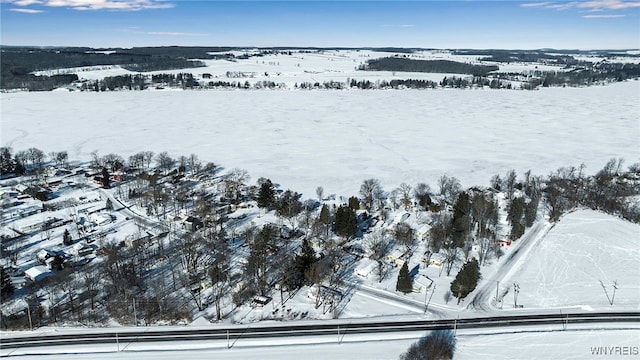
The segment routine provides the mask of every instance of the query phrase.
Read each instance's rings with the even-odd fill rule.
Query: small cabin
[[[261,308],[269,303],[272,299],[272,298],[267,296],[263,296],[257,295],[259,296],[255,296],[252,300],[252,306],[256,308]]]

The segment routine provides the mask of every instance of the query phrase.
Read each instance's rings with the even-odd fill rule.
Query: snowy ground
[[[101,345],[29,349],[3,352],[2,355],[12,355],[24,359],[81,359],[89,357],[93,359],[138,359],[142,358],[167,359],[183,358],[194,359],[222,358],[227,359],[343,359],[395,359],[424,333],[420,332],[325,337],[307,337],[291,339],[247,340],[236,342],[230,350],[225,342],[175,342]],[[639,327],[628,324],[605,324],[598,328],[575,326],[564,331],[543,326],[518,329],[468,330],[458,331],[455,359],[552,359],[625,358],[637,358],[640,344],[637,335]],[[610,351],[614,354],[605,356],[603,351]]]
[[[529,308],[579,307],[603,311],[624,309],[640,311],[640,226],[599,212],[588,210],[578,210],[563,217],[531,253],[524,264],[508,282],[521,285],[517,303]],[[510,305],[513,301],[513,288],[505,300]],[[613,282],[617,282],[617,289],[613,297]],[[600,281],[605,285],[607,293],[603,288]],[[609,303],[613,299],[613,306]]]
[[[12,146],[15,152],[35,145],[46,152],[67,150],[71,159],[88,160],[93,149],[102,154],[114,152],[126,157],[140,150],[167,151],[174,156],[196,154],[205,161],[213,161],[227,168],[245,168],[256,179],[263,176],[313,198],[316,186],[323,186],[326,194],[353,195],[365,178],[378,177],[386,189],[406,183],[428,182],[433,186],[442,174],[459,177],[464,186],[486,185],[493,174],[503,174],[513,168],[520,174],[529,169],[535,174],[546,174],[562,166],[586,164],[588,173],[594,173],[613,157],[624,157],[628,165],[639,160],[638,141],[640,133],[638,92],[640,81],[585,88],[555,88],[532,92],[475,90],[391,91],[185,91],[86,93],[1,93],[1,146]]]
[[[445,50],[421,51],[410,54],[361,50],[328,50],[308,53],[293,51],[291,55],[285,54],[275,54],[245,59],[223,60],[202,60],[206,66],[196,68],[154,71],[144,74],[174,73],[192,73],[195,78],[204,81],[218,80],[229,81],[248,80],[252,83],[265,80],[274,82],[278,84],[283,83],[289,88],[293,88],[296,83],[335,81],[344,82],[348,79],[369,80],[416,79],[430,80],[439,82],[445,76],[468,77],[463,74],[393,72],[389,71],[361,71],[356,69],[368,60],[379,58],[397,56],[418,60],[447,60],[474,64],[497,65],[500,72],[518,72],[526,74],[535,71],[565,71],[562,66],[526,63],[503,63],[478,61],[483,56],[471,55],[455,55]],[[94,66],[58,69],[34,72],[36,75],[77,74],[80,79],[97,80],[105,77],[137,73],[116,66]],[[247,53],[258,54],[259,50],[235,51],[226,52],[237,57]],[[246,74],[247,78],[227,78],[227,71]],[[621,56],[620,61],[634,61]],[[202,74],[210,74],[212,79],[204,78]]]

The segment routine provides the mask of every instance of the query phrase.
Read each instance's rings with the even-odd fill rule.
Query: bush
[[[411,345],[407,351],[400,356],[400,360],[433,360],[452,359],[455,351],[456,341],[454,334],[451,330],[436,330],[423,337],[415,343]]]

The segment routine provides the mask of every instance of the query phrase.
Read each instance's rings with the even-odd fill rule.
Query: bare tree
[[[415,234],[415,230],[408,224],[404,222],[399,222],[394,226],[393,234],[399,244],[405,247],[405,252],[410,253],[416,245],[417,240]]]
[[[459,261],[460,255],[459,248],[454,246],[445,246],[443,249],[446,272],[447,276],[449,276],[451,272],[453,265]]]
[[[412,206],[411,194],[412,186],[406,183],[401,183],[398,189],[400,196],[400,201],[403,206],[405,210],[409,211],[410,210]]]
[[[318,201],[322,201],[323,199],[324,190],[322,186],[318,186],[316,189],[316,194],[318,198]]]
[[[125,162],[123,158],[119,155],[113,153],[109,153],[111,154],[104,155],[101,160],[101,162],[103,166],[111,170],[119,170],[123,169]]]
[[[509,200],[512,200],[514,195],[515,186],[517,182],[517,176],[515,170],[510,170],[506,175],[504,179],[503,178],[503,183],[502,185],[503,189],[506,193]]]
[[[67,151],[61,151],[56,153],[56,157],[55,159],[59,166],[61,166],[66,167],[68,159],[68,155]]]
[[[498,222],[498,205],[491,197],[491,196],[484,193],[474,193],[471,199],[471,214],[473,219],[477,225],[477,236],[480,237],[486,236],[493,230],[494,232]]]
[[[226,196],[234,203],[238,203],[241,195],[240,192],[241,188],[251,179],[247,171],[242,169],[234,168],[226,177],[224,180]]]
[[[491,252],[493,243],[496,241],[492,239],[487,237],[482,237],[478,239],[478,252],[479,262],[480,266],[485,264],[488,257]]]
[[[461,184],[460,184],[459,180],[454,177],[449,177],[446,175],[442,175],[438,181],[439,189],[439,193],[443,198],[446,203],[452,204],[458,196],[458,195],[462,190]]]
[[[151,166],[151,163],[154,158],[154,154],[155,155],[153,151],[144,151],[143,153],[145,164],[146,162],[146,167],[148,170]]]
[[[144,167],[145,161],[145,154],[142,152],[140,152],[130,156],[128,162],[129,162],[129,166],[133,168],[140,168]]]
[[[201,237],[200,234],[192,235],[188,233],[183,238],[179,248],[180,259],[183,271],[178,273],[183,287],[186,287],[188,293],[200,311],[204,310],[204,308],[201,285],[202,280],[205,278],[208,259],[204,249],[204,238]]]
[[[209,278],[212,286],[212,293],[213,301],[216,307],[216,317],[218,321],[222,320],[222,305],[221,303],[223,298],[229,291],[229,285],[230,280],[229,276],[230,266],[230,259],[231,255],[229,247],[223,232],[219,232],[212,235],[209,246],[212,252],[212,261],[208,271]]]
[[[391,248],[389,239],[384,229],[380,228],[376,228],[364,237],[364,241],[365,249],[369,254],[370,259],[376,261],[376,273],[379,283],[383,281],[387,273],[387,267],[384,261],[384,259],[388,254]]]
[[[90,306],[92,311],[95,310],[95,300],[99,292],[100,286],[100,282],[101,278],[99,274],[95,271],[90,271],[89,269],[85,269],[81,274],[82,274],[83,285],[87,295],[90,301]]]
[[[360,188],[360,194],[367,210],[371,211],[374,210],[374,205],[382,200],[384,196],[384,192],[381,185],[378,179],[371,178],[364,181]]]
[[[166,152],[162,152],[158,154],[157,154],[155,159],[157,164],[160,168],[165,170],[167,173],[173,168],[175,164],[175,160],[169,156],[170,155]]]
[[[188,161],[189,167],[192,174],[195,174],[199,172],[202,167],[202,163],[201,162],[196,154],[193,153],[189,156]]]

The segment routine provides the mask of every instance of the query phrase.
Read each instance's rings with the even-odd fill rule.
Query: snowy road
[[[525,261],[530,253],[540,242],[553,227],[555,225],[545,221],[541,222],[539,221],[534,224],[521,238],[514,243],[514,247],[510,253],[503,259],[493,276],[488,276],[480,282],[479,287],[470,295],[472,296],[468,308],[477,310],[486,311],[491,310],[491,299],[499,300],[500,294],[496,294],[495,288],[499,288],[500,283],[505,284],[522,265]]]
[[[196,329],[179,329],[149,328],[144,331],[133,329],[106,329],[99,332],[95,329],[88,332],[71,332],[67,330],[55,335],[42,334],[34,336],[22,335],[7,336],[3,334],[2,348],[0,356],[13,356],[59,354],[87,355],[105,351],[113,352],[114,344],[117,352],[124,351],[140,352],[154,349],[173,350],[177,348],[190,349],[204,347],[208,349],[227,350],[234,348],[262,348],[272,346],[284,346],[352,342],[413,338],[421,336],[425,331],[441,329],[453,329],[457,331],[495,332],[510,333],[521,331],[562,331],[587,326],[601,329],[615,325],[613,329],[622,330],[637,329],[640,318],[640,312],[622,313],[550,314],[541,313],[536,315],[488,317],[441,320],[391,321],[381,322],[377,321],[352,323],[334,322],[289,325],[275,324],[255,326],[211,327]]]

